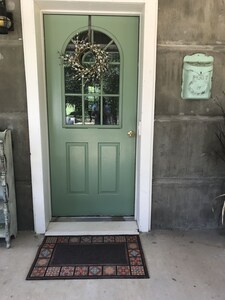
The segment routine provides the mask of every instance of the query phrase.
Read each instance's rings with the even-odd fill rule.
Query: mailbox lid
[[[213,56],[209,56],[205,54],[201,53],[195,53],[197,54],[189,55],[185,56],[183,62],[185,63],[194,64],[198,63],[197,64],[205,65],[203,64],[213,64],[214,60],[214,57]]]

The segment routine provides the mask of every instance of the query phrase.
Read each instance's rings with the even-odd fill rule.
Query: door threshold
[[[64,235],[68,236],[81,235],[135,235],[139,234],[137,223],[133,219],[133,221],[91,221],[84,221],[78,222],[80,221],[54,222],[50,222],[45,235],[48,236],[53,236]]]
[[[134,217],[132,216],[111,216],[113,217],[107,216],[103,217],[95,216],[83,216],[79,217],[53,217],[51,221],[52,222],[97,222],[108,221],[106,222],[113,221],[111,222],[120,221],[134,221]]]

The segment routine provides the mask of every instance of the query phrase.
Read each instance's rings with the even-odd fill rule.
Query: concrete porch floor
[[[26,281],[25,278],[35,256],[38,247],[42,240],[43,236],[37,236],[30,232],[20,232],[15,240],[13,240],[11,249],[7,250],[4,243],[0,241],[0,300],[14,299],[19,300],[30,299],[34,300],[38,299],[43,300],[47,299],[66,300],[101,300],[105,299],[110,300],[127,300],[133,299],[140,300],[144,299],[159,300],[192,300],[225,299],[225,233],[216,231],[153,231],[150,233],[140,235],[145,256],[151,278],[150,279],[96,280],[63,280],[41,281]]]

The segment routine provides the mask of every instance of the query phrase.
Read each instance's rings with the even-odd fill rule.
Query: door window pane
[[[98,81],[93,83],[86,82],[84,85],[84,94],[89,94],[93,96],[96,95],[100,95],[101,93],[101,82]]]
[[[68,125],[73,125],[77,124],[82,123],[82,97],[76,96],[66,96],[65,99],[65,124]]]
[[[103,92],[106,94],[119,94],[120,76],[120,65],[109,65],[108,72],[105,73],[103,77]]]
[[[101,124],[100,120],[101,116],[101,104],[100,97],[90,96],[85,96],[85,125],[99,125]]]
[[[103,97],[103,109],[104,107],[103,116],[103,124],[106,125],[120,125],[119,122],[119,97]]]
[[[110,63],[116,62],[119,63],[120,61],[120,54],[117,46],[113,40],[111,40],[108,45],[107,44],[105,48],[104,48],[107,52],[109,56],[109,59]]]
[[[65,93],[82,93],[82,85],[81,80],[76,79],[75,75],[76,75],[74,70],[68,67],[65,67],[64,70],[65,89]]]

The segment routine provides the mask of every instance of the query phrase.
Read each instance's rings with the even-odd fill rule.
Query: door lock
[[[135,137],[136,136],[136,132],[131,130],[129,131],[128,131],[127,135],[130,137]]]

